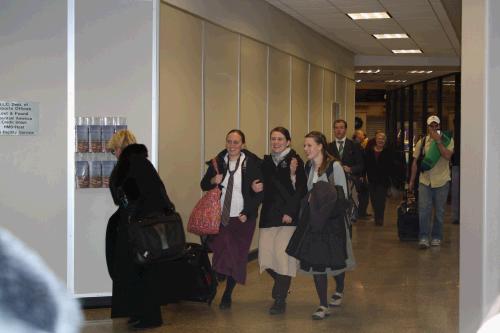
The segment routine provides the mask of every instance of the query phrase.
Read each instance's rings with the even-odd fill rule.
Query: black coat
[[[291,150],[283,160],[276,166],[271,155],[265,155],[262,165],[262,169],[264,188],[264,196],[259,226],[261,228],[285,226],[296,226],[300,207],[300,201],[307,191],[306,176],[304,170],[304,163],[294,150]],[[296,175],[295,188],[293,185],[290,176],[290,165],[292,158],[296,158],[298,162]],[[292,224],[283,224],[282,219],[285,214],[292,218]]]
[[[262,181],[261,162],[263,161],[254,154],[247,150],[241,150],[245,155],[245,159],[239,163],[242,170],[242,194],[244,202],[244,207],[241,213],[249,218],[257,218],[259,205],[262,201],[263,193],[256,193],[250,188],[253,181],[258,179]],[[212,161],[207,161],[208,168],[200,184],[202,191],[208,191],[216,187],[209,181],[217,174],[212,164]],[[219,172],[225,176],[228,166],[224,159],[227,153],[227,150],[222,150],[215,158],[217,162]],[[220,184],[219,188],[223,188]]]
[[[352,174],[357,176],[361,176],[363,174],[364,168],[363,154],[362,149],[359,143],[346,138],[344,147],[343,152],[342,158],[340,158],[339,153],[337,147],[336,140],[327,145],[327,151],[336,158],[341,161],[342,165],[349,166],[352,170]]]
[[[140,316],[153,322],[158,320],[157,315],[159,307],[155,294],[158,290],[156,285],[152,285],[145,281],[151,281],[151,268],[141,267],[133,263],[133,253],[128,240],[128,222],[130,216],[142,216],[157,212],[173,209],[173,205],[168,198],[164,185],[154,167],[147,158],[147,149],[144,145],[132,144],[124,149],[110,177],[110,189],[114,203],[119,207],[109,220],[106,235],[106,256],[108,267],[113,283],[112,308],[111,313],[112,317]]]
[[[318,272],[322,272],[327,269],[336,270],[345,268],[347,256],[346,243],[345,208],[345,198],[339,186],[333,186],[329,183],[320,181],[314,184],[313,188],[302,201],[300,219],[299,224],[290,241],[286,250],[287,254],[300,260],[300,268],[307,271],[312,270]]]
[[[374,184],[389,186],[391,177],[396,171],[394,163],[394,154],[392,150],[388,148],[384,148],[380,153],[378,160],[375,155],[374,148],[375,147],[371,147],[365,154],[366,170],[369,183]]]

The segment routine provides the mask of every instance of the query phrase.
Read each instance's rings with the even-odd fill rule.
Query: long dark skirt
[[[210,237],[209,245],[213,253],[213,269],[218,273],[233,277],[235,281],[241,284],[245,284],[248,259],[248,255],[256,225],[256,219],[249,219],[244,223],[240,222],[239,217],[231,217],[228,226],[225,227],[221,225],[219,234]]]

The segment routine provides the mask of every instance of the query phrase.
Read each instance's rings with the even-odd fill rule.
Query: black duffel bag
[[[160,213],[148,216],[135,218],[131,217],[129,220],[129,238],[134,254],[134,261],[138,264],[148,264],[162,261],[178,259],[184,255],[186,242],[183,224],[181,217],[175,210],[168,213]]]

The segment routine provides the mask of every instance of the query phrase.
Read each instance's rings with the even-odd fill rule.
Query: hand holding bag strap
[[[211,160],[213,166],[216,173],[216,174],[220,174],[217,163],[216,158],[213,158],[212,161]]]

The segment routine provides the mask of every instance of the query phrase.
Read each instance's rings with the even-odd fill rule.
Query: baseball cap
[[[436,115],[432,115],[427,118],[427,125],[429,125],[433,122],[437,122],[435,123],[440,124],[440,120],[439,117],[435,116]]]

